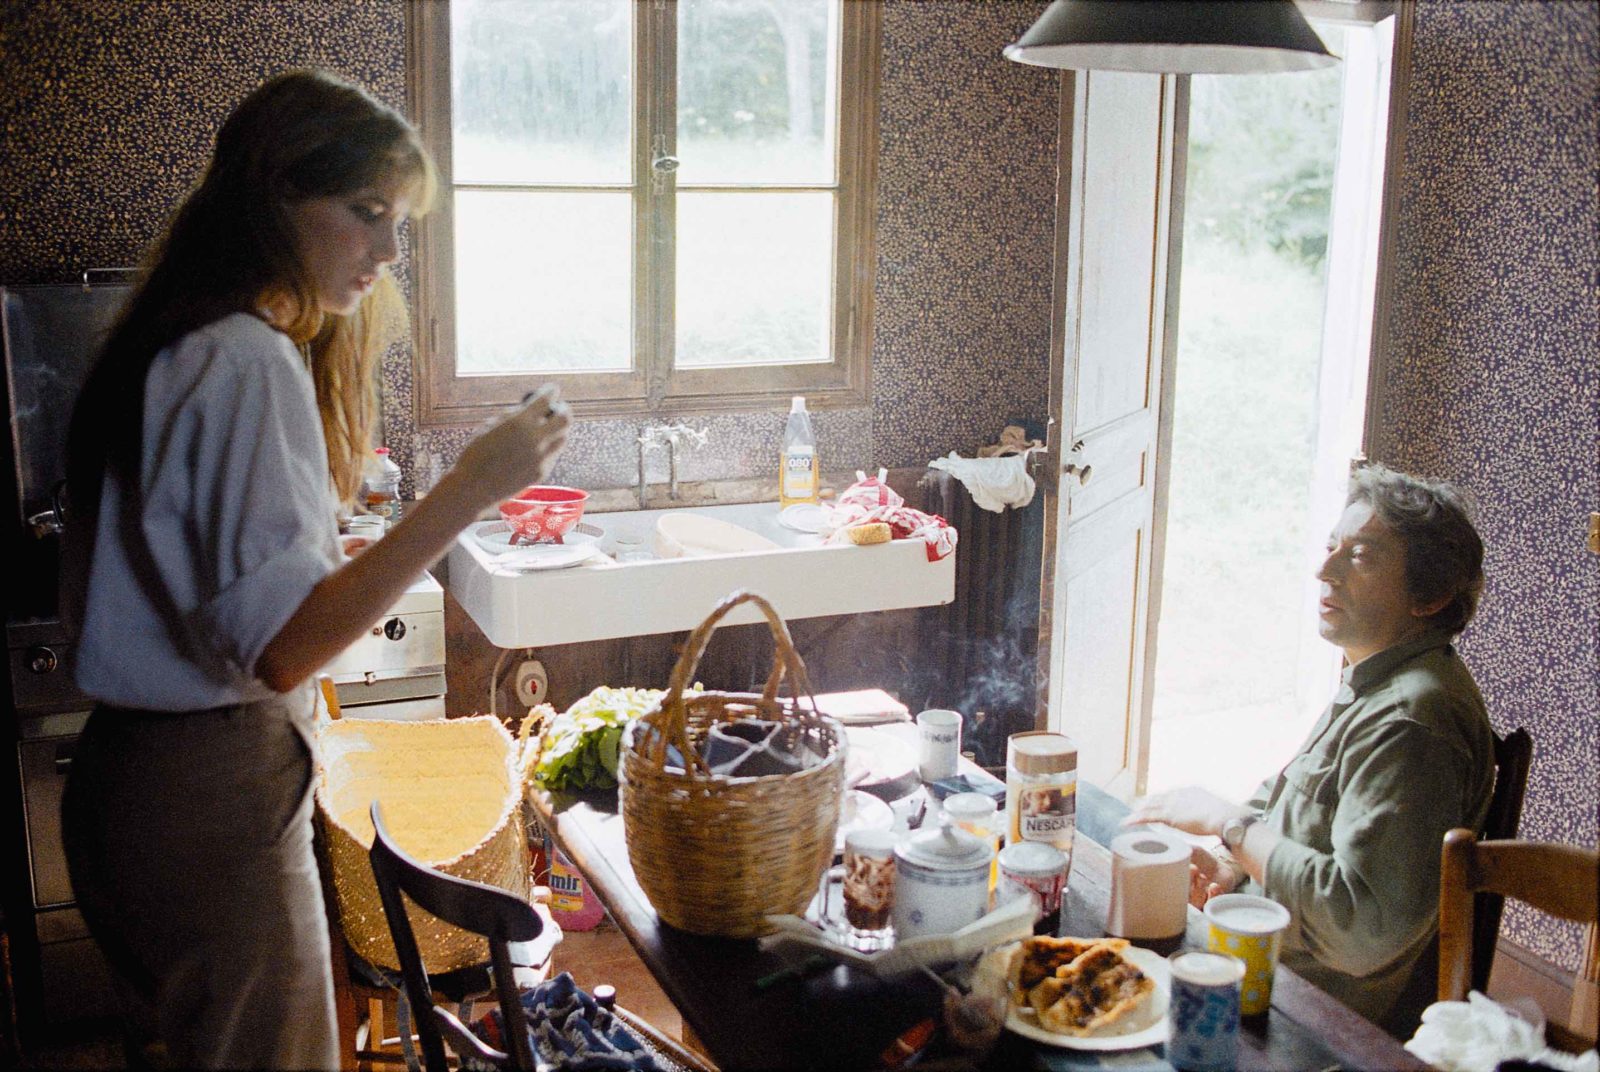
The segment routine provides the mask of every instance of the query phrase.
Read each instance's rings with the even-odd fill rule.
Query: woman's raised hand
[[[467,481],[484,505],[507,498],[528,485],[542,483],[548,476],[566,440],[571,420],[570,407],[560,399],[558,390],[552,385],[545,385],[525,398],[522,405],[498,421],[468,444],[455,467],[460,479]]]

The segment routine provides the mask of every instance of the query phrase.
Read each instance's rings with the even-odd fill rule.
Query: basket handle
[[[816,713],[816,703],[802,660],[780,615],[765,597],[741,588],[723,598],[690,635],[672,674],[667,692],[659,702],[663,717],[652,753],[665,762],[665,744],[669,742],[677,746],[689,766],[699,771],[703,764],[688,742],[683,697],[690,685],[712,635],[722,619],[742,604],[753,603],[763,613],[774,639],[774,666],[762,693],[765,701],[774,700],[787,671],[795,711],[799,711],[801,693],[810,698],[812,713]]]

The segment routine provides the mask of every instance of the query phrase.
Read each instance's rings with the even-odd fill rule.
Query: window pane
[[[452,0],[451,11],[453,174],[457,182],[540,182],[545,183],[626,182],[630,180],[631,38],[631,0]]]
[[[523,372],[540,373],[626,370],[631,366],[631,195],[626,192],[567,193],[459,191],[455,197],[457,364],[458,374]]]
[[[679,0],[677,157],[682,161],[677,180],[682,183],[793,182],[833,182],[835,173],[836,79],[839,43],[838,0]]]
[[[677,199],[678,238],[676,288],[676,365],[682,367],[829,361],[833,232],[833,196],[830,192],[734,193],[681,193]]]

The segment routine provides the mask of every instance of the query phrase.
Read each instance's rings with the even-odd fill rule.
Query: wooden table
[[[839,1067],[870,1064],[903,1031],[938,1012],[938,990],[923,975],[908,976],[893,989],[867,975],[841,966],[760,989],[755,982],[787,964],[778,954],[759,951],[756,941],[694,936],[661,923],[633,877],[614,795],[541,797],[539,805],[556,841],[587,880],[721,1070]],[[1240,1030],[1240,1069],[1355,1070],[1427,1069],[1388,1034],[1280,965],[1276,975],[1271,1012]],[[1110,858],[1105,846],[1113,837],[1126,806],[1089,785],[1080,783],[1079,830],[1060,934],[1103,935],[1109,902]],[[1123,1069],[1171,1070],[1158,1048],[1105,1056],[1038,1045],[1006,1032],[987,1065],[997,1070],[1093,1068],[1112,1063]],[[1182,944],[1204,947],[1204,917],[1191,909],[1189,933]],[[1170,953],[1177,941],[1155,949]]]

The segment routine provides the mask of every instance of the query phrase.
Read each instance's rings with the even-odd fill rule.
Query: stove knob
[[[397,617],[386,622],[383,628],[384,634],[391,640],[398,641],[406,635],[407,628],[403,620]]]
[[[29,649],[26,654],[27,664],[30,670],[36,674],[47,674],[57,670],[59,663],[57,655],[51,648],[42,646]]]

